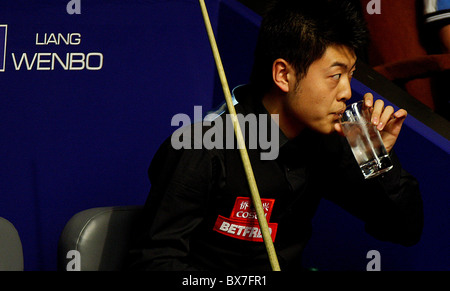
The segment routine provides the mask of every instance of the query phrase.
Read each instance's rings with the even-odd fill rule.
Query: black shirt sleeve
[[[325,197],[361,219],[365,222],[365,228],[368,233],[379,240],[388,241],[406,246],[415,245],[420,239],[423,227],[423,206],[418,181],[403,169],[395,153],[391,151],[390,155],[394,165],[393,169],[381,176],[366,180],[364,179],[356,162],[352,157],[351,150],[344,145],[344,154],[341,155],[342,159],[336,175],[337,183],[330,183],[337,189],[324,191]]]
[[[190,249],[189,242],[190,236],[194,229],[202,222],[204,215],[203,211],[211,185],[212,173],[212,161],[209,151],[200,149],[180,150],[173,149],[169,138],[160,148],[153,159],[149,169],[149,176],[152,186],[145,207],[144,224],[140,230],[143,234],[142,243],[137,255],[140,258],[136,260],[132,269],[139,269],[165,271],[174,270],[198,270],[190,261],[189,254]]]

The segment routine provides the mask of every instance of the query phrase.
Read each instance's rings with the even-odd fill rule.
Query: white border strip
[[[428,23],[440,20],[447,18],[450,18],[450,12],[445,13],[441,14],[428,17],[427,16],[425,22]]]
[[[3,67],[0,68],[0,72],[4,72],[6,67],[6,59],[7,43],[7,31],[8,26],[7,24],[3,24],[1,25],[0,26],[1,27],[5,27],[5,41],[4,45],[3,60]]]

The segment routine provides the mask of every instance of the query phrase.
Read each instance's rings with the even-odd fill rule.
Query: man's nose
[[[342,101],[346,102],[347,101],[351,98],[352,94],[351,85],[351,79],[343,78],[342,78],[340,84],[339,82],[339,86],[337,98],[338,101]]]

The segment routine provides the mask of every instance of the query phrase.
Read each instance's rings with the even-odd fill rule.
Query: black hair
[[[250,82],[262,93],[269,91],[273,84],[272,75],[272,66],[274,61],[280,57],[293,66],[300,78],[305,76],[310,65],[316,60],[322,57],[327,47],[334,44],[344,45],[354,50],[356,53],[364,48],[368,39],[367,27],[360,9],[353,5],[352,0],[280,0],[275,2],[262,21],[255,51],[255,57]]]

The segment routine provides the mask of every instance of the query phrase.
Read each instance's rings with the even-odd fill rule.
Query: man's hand
[[[387,151],[389,152],[392,150],[401,130],[403,123],[407,116],[407,111],[403,109],[399,109],[398,111],[394,112],[394,108],[391,106],[384,106],[383,100],[379,99],[374,102],[373,99],[373,95],[370,93],[366,93],[364,96],[364,103],[366,107],[369,107],[372,113],[371,121],[377,128],[380,132],[383,142]]]
[[[373,99],[373,95],[370,93],[366,93],[364,96],[364,106],[370,110],[372,114],[371,118],[371,122],[375,125],[380,132],[383,142],[387,151],[390,152],[394,146],[397,139],[401,130],[403,123],[407,115],[407,111],[403,109],[399,109],[398,111],[394,112],[394,108],[391,106],[384,106],[383,100],[379,99],[374,102]],[[344,135],[342,127],[339,123],[335,123],[335,129],[340,135]]]

